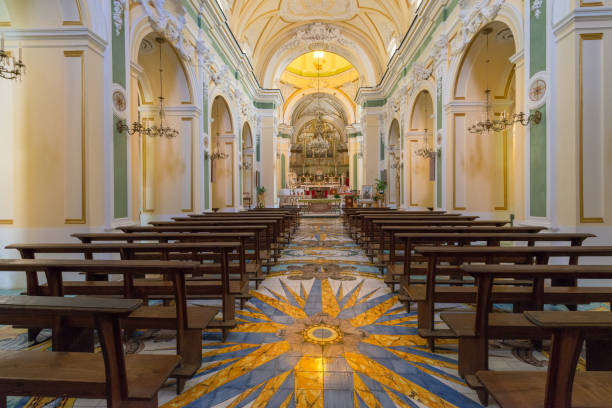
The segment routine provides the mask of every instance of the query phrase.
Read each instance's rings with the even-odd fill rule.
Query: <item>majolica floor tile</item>
[[[203,332],[202,365],[196,377],[190,380],[184,392],[177,396],[172,381],[159,394],[159,403],[167,408],[280,407],[448,407],[467,408],[480,407],[475,394],[457,374],[456,340],[440,340],[435,353],[429,353],[424,340],[417,335],[415,312],[409,313],[384,283],[378,269],[344,233],[340,219],[305,219],[292,244],[285,249],[279,261],[245,307],[235,313],[240,325],[230,333],[225,344],[218,332]],[[491,347],[491,366],[507,369],[545,369],[546,355],[536,351],[527,342],[494,342]],[[149,331],[128,342],[126,351],[136,353],[173,353],[175,342],[172,332]],[[48,349],[49,341],[44,338],[29,344],[24,331],[0,326],[0,348],[25,348]],[[10,407],[97,407],[101,401],[10,398]],[[466,305],[443,305],[445,309],[466,309]]]

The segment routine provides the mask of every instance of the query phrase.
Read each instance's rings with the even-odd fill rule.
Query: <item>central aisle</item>
[[[171,387],[164,389],[160,395],[160,403],[166,402],[167,407],[325,407],[480,407],[474,394],[457,375],[455,344],[441,344],[436,355],[426,351],[426,342],[416,334],[416,313],[406,313],[405,308],[383,282],[377,267],[370,263],[360,248],[344,233],[341,219],[304,219],[293,244],[284,250],[278,263],[242,311],[236,311],[240,324],[228,337],[228,343],[214,342],[221,337],[216,333],[206,333],[203,345],[203,363],[200,375],[190,381],[185,392],[176,398]]]

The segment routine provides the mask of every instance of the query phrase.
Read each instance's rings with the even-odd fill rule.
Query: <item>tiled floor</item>
[[[197,376],[188,382],[186,390],[177,396],[172,383],[160,391],[160,403],[167,407],[413,407],[480,407],[474,394],[458,376],[456,366],[456,343],[452,341],[440,342],[436,354],[428,352],[424,341],[416,333],[416,313],[407,313],[395,294],[389,291],[378,271],[343,231],[340,219],[305,219],[293,244],[284,251],[280,260],[243,310],[236,312],[241,324],[229,335],[226,343],[220,343],[220,333],[203,333],[203,364]],[[543,369],[546,357],[522,342],[493,343],[491,369]],[[170,353],[175,349],[172,332],[145,332],[127,344],[128,352]],[[9,406],[101,406],[105,401],[11,398]],[[0,347],[49,347],[48,341],[29,345],[22,331],[0,327]]]

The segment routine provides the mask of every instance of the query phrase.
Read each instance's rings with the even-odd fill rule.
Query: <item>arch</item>
[[[421,87],[412,101],[411,112],[408,122],[408,128],[405,146],[406,154],[405,170],[406,180],[406,199],[409,206],[423,208],[434,207],[434,183],[431,177],[431,166],[435,164],[436,156],[431,154],[427,155],[427,151],[434,151],[434,139],[433,135],[435,114],[432,87]]]
[[[423,89],[415,96],[413,103],[409,123],[409,127],[410,131],[417,131],[425,129],[433,130],[433,119],[430,117],[435,114],[432,94],[427,89]]]
[[[351,46],[335,44],[326,44],[325,51],[338,54],[350,62],[357,70],[364,81],[364,86],[375,86],[384,71],[385,67],[380,63],[378,59],[368,46],[361,43],[361,36],[355,35],[345,27],[342,27],[342,32],[351,42]],[[280,36],[275,43],[269,45],[269,49],[273,51],[267,55],[260,57],[260,60],[268,62],[263,66],[257,68],[257,75],[265,89],[274,87],[274,79],[279,78],[282,73],[291,62],[303,54],[313,51],[310,47],[310,44],[304,44],[288,50],[282,50],[282,45],[290,42],[296,31],[294,30],[289,30],[284,35]]]
[[[494,19],[484,26],[486,26],[496,22],[505,24],[511,30],[514,40],[515,48],[515,52],[519,52],[524,49],[524,40],[523,35],[524,31],[523,16],[521,11],[512,4],[505,2]],[[455,85],[458,73],[460,71],[463,60],[468,51],[470,45],[482,30],[483,26],[474,36],[466,48],[459,54],[452,57],[449,65],[448,74],[446,77],[445,95],[447,96],[444,100],[453,100]]]
[[[250,125],[247,121],[243,125],[241,134],[242,140],[242,197],[241,202],[244,207],[249,207],[253,204],[254,192],[254,157],[255,154],[253,137]]]
[[[355,109],[355,104],[346,94],[336,89],[323,88],[319,90],[319,92],[327,95],[336,100],[342,107],[347,118],[348,124],[356,122]],[[283,123],[291,123],[291,119],[294,111],[303,101],[304,98],[317,93],[317,89],[311,88],[304,88],[293,93],[287,100],[284,105],[283,118]]]
[[[388,156],[387,154],[388,194],[388,201],[390,205],[394,205],[399,208],[401,204],[401,199],[400,195],[401,189],[400,184],[401,172],[399,171],[401,162],[401,139],[399,122],[395,117],[391,123],[388,133],[387,140]]]
[[[211,150],[213,154],[218,153],[223,157],[216,158],[211,161],[212,208],[225,208],[232,208],[237,206],[237,201],[236,194],[238,193],[236,175],[236,161],[238,156],[236,136],[234,129],[234,124],[230,109],[226,99],[223,96],[219,95],[215,97],[211,106],[210,121],[210,126]]]
[[[156,32],[151,25],[148,16],[144,12],[140,4],[130,9],[130,18],[132,22],[130,25],[130,36],[131,40],[129,46],[129,59],[132,64],[138,64],[138,58],[142,42],[145,37],[150,34]],[[198,77],[194,64],[186,64],[180,56],[173,44],[169,41],[165,42],[172,48],[181,66],[187,82],[188,91],[191,96],[191,103],[194,103],[198,93],[194,85],[198,83]]]
[[[467,131],[470,126],[487,118],[492,120],[502,115],[512,115],[515,111],[515,92],[517,84],[514,73],[515,67],[510,61],[522,42],[521,35],[517,37],[512,27],[506,23],[511,17],[511,7],[502,10],[495,20],[483,27],[475,36],[457,61],[455,68],[451,72],[454,77],[453,85],[450,90],[450,100],[454,100],[452,111],[453,118],[450,128],[453,150],[452,154],[453,190],[452,196],[455,208],[465,208],[475,212],[510,211],[510,196],[514,194],[511,189],[523,187],[510,182],[511,168],[518,167],[522,168],[522,148],[516,143],[509,143],[514,130],[521,131],[513,127],[501,132],[492,132],[488,134],[474,134]],[[510,153],[512,147],[518,150]]]

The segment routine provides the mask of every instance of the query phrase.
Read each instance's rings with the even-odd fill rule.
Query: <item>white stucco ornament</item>
[[[461,0],[459,3],[461,9],[459,13],[459,17],[462,22],[462,26],[459,32],[451,42],[451,55],[455,56],[461,53],[465,49],[472,39],[475,34],[485,25],[492,21],[498,14],[505,0],[476,0],[478,1]]]
[[[333,25],[324,23],[317,22],[308,25],[303,28],[296,31],[294,37],[280,48],[280,52],[306,46],[316,45],[321,48],[326,49],[331,45],[338,45],[348,47],[353,47],[357,45],[354,42],[348,39],[344,36],[339,28]]]
[[[531,7],[531,9],[534,13],[534,16],[537,18],[535,19],[539,19],[542,14],[542,10],[541,9],[543,5],[543,0],[533,0]]]
[[[136,0],[136,2],[142,6],[154,30],[164,36],[177,50],[182,59],[190,63],[195,49],[185,37],[183,32],[186,25],[185,8],[180,0],[168,0],[174,10],[174,13],[165,8],[166,0]]]
[[[113,0],[112,18],[116,36],[119,36],[123,27],[126,7],[126,0]]]
[[[431,76],[433,69],[431,68],[426,68],[423,63],[416,62],[413,66],[409,75],[409,96],[413,96],[420,84],[424,81],[428,80]]]

